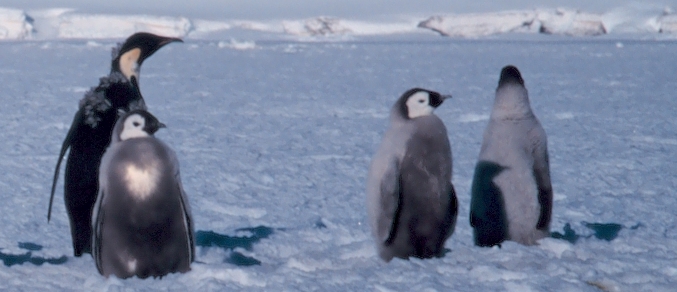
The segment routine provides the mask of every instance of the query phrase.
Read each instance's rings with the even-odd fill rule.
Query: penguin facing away
[[[552,210],[553,194],[550,176],[546,134],[530,107],[528,93],[518,68],[509,65],[502,69],[489,122],[485,131],[471,189],[470,223],[474,230],[474,243],[479,246],[489,246],[500,245],[506,239],[526,245],[535,245],[537,240],[548,236]]]
[[[129,111],[135,109],[146,109],[139,87],[139,70],[143,62],[160,48],[172,42],[182,42],[182,39],[158,36],[148,33],[136,33],[131,36],[113,52],[113,58],[109,75],[101,78],[98,86],[90,89],[79,103],[79,109],[74,116],[72,124],[61,148],[54,175],[48,211],[48,222],[51,218],[51,209],[62,160],[68,149],[70,149],[65,169],[64,196],[66,208],[69,218],[75,257],[90,252],[92,208],[96,199],[98,184],[97,180],[100,159],[110,142],[113,127],[118,117],[118,111]]]
[[[404,93],[392,107],[390,115],[390,125],[371,163],[367,180],[367,204],[371,228],[375,239],[379,256],[388,263],[393,257],[406,259],[410,257],[426,258],[443,256],[445,242],[454,231],[458,208],[458,203],[452,181],[452,160],[451,149],[445,125],[433,112],[447,97],[436,92],[418,88],[413,88]]]
[[[179,166],[175,153],[164,143],[152,135],[160,128],[165,127],[153,115],[144,110],[134,110],[122,116],[117,123],[113,131],[112,140],[102,159],[99,174],[99,191],[92,217],[92,254],[99,272],[105,276],[114,275],[121,279],[136,276],[140,278],[152,277],[161,277],[169,273],[190,271],[190,263],[194,260],[194,232],[190,207],[180,179]]]

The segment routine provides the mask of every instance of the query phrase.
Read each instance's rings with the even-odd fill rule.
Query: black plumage
[[[110,143],[112,130],[120,112],[125,112],[137,109],[147,109],[139,88],[139,70],[144,60],[166,44],[181,40],[177,38],[159,36],[148,33],[136,33],[129,37],[124,43],[113,49],[113,58],[109,75],[101,78],[98,86],[91,88],[80,101],[79,108],[74,117],[68,133],[63,142],[54,174],[48,213],[48,222],[51,218],[51,209],[61,162],[66,153],[70,148],[65,169],[64,198],[69,217],[75,257],[85,253],[91,253],[91,217],[98,190],[98,170],[102,155]]]

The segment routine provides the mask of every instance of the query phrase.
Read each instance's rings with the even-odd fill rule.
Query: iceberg
[[[419,23],[418,27],[432,30],[444,36],[457,37],[477,37],[497,34],[517,32],[535,32],[539,31],[533,25],[537,15],[535,11],[504,11],[506,12],[487,13],[457,14],[442,16],[440,15],[431,17]]]
[[[595,36],[607,34],[607,31],[603,23],[601,15],[597,14],[583,12],[576,10],[569,10],[560,8],[555,10],[554,13],[550,11],[545,11],[537,13],[537,19],[541,24],[539,31],[540,33],[551,34],[555,34],[575,36]]]
[[[33,19],[28,16],[23,10],[14,9],[0,8],[0,40],[7,39],[30,39],[34,30],[33,25]]]
[[[606,34],[607,31],[603,23],[601,15],[560,8],[555,10],[544,10],[510,11],[490,13],[462,14],[439,16],[434,16],[418,24],[418,27],[430,29],[444,36],[457,37],[479,37],[497,34],[514,33],[538,33],[577,36],[594,36]]]
[[[622,6],[603,13],[592,13],[569,8],[520,10],[479,13],[440,14],[429,17],[409,16],[402,15],[387,19],[376,17],[369,19],[347,19],[330,16],[320,16],[306,19],[268,20],[227,19],[219,20],[190,19],[178,16],[88,14],[67,8],[54,8],[24,12],[18,9],[0,8],[0,39],[20,40],[25,39],[99,39],[124,38],[136,32],[143,31],[166,36],[178,37],[230,39],[236,36],[272,38],[290,36],[299,40],[337,39],[348,40],[355,36],[382,36],[400,34],[418,34],[424,31],[451,37],[475,38],[493,35],[517,33],[577,36],[596,36],[608,34],[642,35],[651,34],[677,34],[677,17],[669,7],[637,4],[633,6]]]
[[[284,33],[299,36],[318,36],[341,35],[352,33],[352,30],[344,26],[338,18],[323,16],[318,17],[301,21],[284,21],[282,24]]]
[[[659,31],[660,33],[677,34],[677,15],[669,15],[671,16],[667,16],[660,19],[660,26]]]
[[[185,37],[192,31],[193,27],[192,23],[189,19],[181,17],[166,17],[143,15],[107,15],[65,14],[60,17],[58,29],[58,38],[124,38],[136,32],[142,31],[170,37]]]

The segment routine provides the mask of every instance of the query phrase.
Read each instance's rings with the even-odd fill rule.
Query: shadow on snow
[[[35,256],[32,255],[32,252],[36,251],[40,251],[43,247],[37,244],[28,242],[19,242],[18,245],[19,248],[27,250],[27,252],[23,254],[7,254],[0,251],[0,258],[5,266],[10,267],[14,265],[18,265],[23,264],[27,262],[38,266],[46,263],[58,265],[67,262],[67,256],[62,256],[58,258],[47,258]]]
[[[594,223],[582,222],[583,226],[591,230],[593,234],[583,235],[578,234],[572,229],[570,224],[567,222],[563,228],[563,233],[557,232],[552,232],[551,237],[564,240],[574,244],[581,238],[589,238],[594,237],[601,240],[610,241],[614,240],[618,235],[619,232],[624,228],[635,230],[643,225],[640,223],[631,227],[625,227],[620,224],[614,223]]]
[[[254,244],[274,233],[274,229],[269,227],[261,226],[256,227],[236,229],[237,232],[248,232],[252,234],[248,236],[234,236],[224,235],[211,231],[196,231],[196,246],[203,247],[219,247],[230,252],[230,256],[223,261],[229,263],[239,266],[244,266],[261,265],[260,261],[252,257],[247,256],[234,250],[237,248],[242,248],[248,251],[252,250]]]

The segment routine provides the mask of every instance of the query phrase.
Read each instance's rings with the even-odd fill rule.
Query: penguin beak
[[[155,134],[158,130],[162,128],[166,128],[166,126],[165,124],[158,121],[155,123],[148,123],[144,129],[145,131],[151,135]]]
[[[142,49],[141,55],[137,61],[137,67],[140,67],[145,60],[147,58],[154,54],[157,51],[166,45],[175,42],[179,42],[183,43],[183,40],[179,38],[169,37],[161,37],[160,39],[152,40],[148,41],[155,41],[155,43],[151,43]]]
[[[453,98],[452,97],[452,95],[450,94],[446,95],[441,95],[441,99],[444,100]]]
[[[179,42],[183,43],[183,40],[179,38],[173,38],[169,37],[171,38],[166,38],[159,43],[158,46],[158,47],[162,47],[170,43],[175,42]]]

